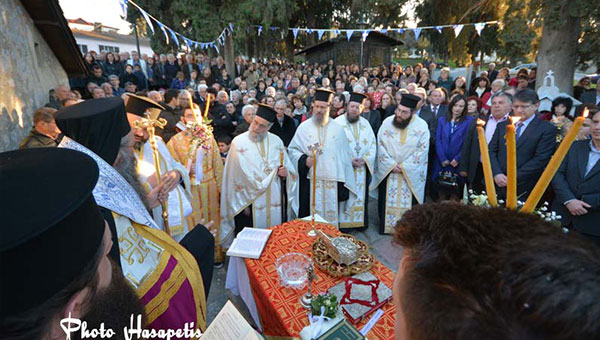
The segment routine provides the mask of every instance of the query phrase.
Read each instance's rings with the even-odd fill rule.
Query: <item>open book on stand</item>
[[[265,229],[245,227],[237,236],[233,241],[227,253],[227,256],[255,259],[259,259],[273,230]]]

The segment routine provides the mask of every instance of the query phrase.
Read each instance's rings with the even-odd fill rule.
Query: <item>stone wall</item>
[[[0,0],[0,7],[0,70],[0,152],[16,149],[21,141],[29,132],[33,124],[32,119],[34,110],[43,106],[48,102],[48,91],[59,84],[68,84],[68,77],[50,48],[34,25],[26,10],[18,0]]]

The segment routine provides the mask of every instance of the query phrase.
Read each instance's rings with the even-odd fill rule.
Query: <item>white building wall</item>
[[[126,51],[129,52],[133,51],[137,49],[136,45],[113,41],[109,41],[94,39],[77,35],[74,36],[78,45],[87,45],[87,50],[90,51],[95,50],[98,54],[100,51],[100,45],[110,46],[114,46],[119,47],[119,51],[122,52]],[[140,50],[142,54],[152,55],[153,52],[149,45],[145,45],[140,42]]]

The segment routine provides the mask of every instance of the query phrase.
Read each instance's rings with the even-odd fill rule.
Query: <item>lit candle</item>
[[[526,212],[533,212],[550,182],[558,169],[576,137],[588,115],[588,108],[586,107],[583,112],[582,116],[576,118],[573,124],[565,136],[560,145],[552,157],[528,198],[521,211]]]
[[[510,119],[511,123],[507,125],[506,130],[507,165],[507,185],[506,208],[511,209],[516,209],[517,205],[517,175],[516,152],[516,137],[514,124],[521,118],[518,117],[511,117]]]
[[[208,116],[209,109],[210,103],[210,95],[211,94],[207,93],[207,99],[205,109],[204,116],[205,120]]]
[[[493,207],[495,207],[498,205],[494,183],[489,155],[488,146],[483,127],[485,123],[483,120],[479,119],[477,121],[477,130],[482,164],[485,181],[486,190],[489,204]]]
[[[315,210],[316,204],[316,165],[317,167],[316,158],[316,148],[313,148],[313,177],[312,196],[312,209],[313,219],[314,217]]]

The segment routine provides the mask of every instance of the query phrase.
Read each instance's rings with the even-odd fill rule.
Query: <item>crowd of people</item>
[[[89,158],[59,150],[47,163],[57,168],[69,161],[78,164],[87,176],[73,194],[82,197],[80,207],[62,206],[59,199],[54,205],[59,215],[52,240],[67,232],[83,240],[77,252],[101,265],[109,256],[114,275],[129,282],[142,300],[122,308],[156,306],[156,299],[164,298],[170,306],[148,315],[147,326],[174,329],[190,318],[205,328],[205,308],[214,266],[223,266],[226,249],[243,227],[269,227],[315,214],[347,233],[369,227],[369,201],[377,199],[380,233],[393,233],[396,241],[407,249],[393,287],[397,314],[396,333],[424,339],[423,324],[439,333],[434,338],[453,338],[471,332],[484,339],[492,328],[507,337],[568,335],[581,339],[598,331],[589,319],[592,308],[579,298],[536,294],[541,290],[574,289],[558,283],[564,278],[577,283],[583,281],[555,261],[580,266],[588,280],[598,281],[597,263],[600,241],[600,112],[600,87],[584,89],[579,95],[590,113],[545,196],[560,215],[567,234],[535,216],[519,214],[499,208],[489,209],[439,201],[462,201],[467,187],[480,194],[485,186],[476,126],[483,123],[498,198],[505,198],[507,182],[506,129],[510,117],[517,117],[517,194],[524,202],[575,118],[583,113],[583,105],[575,108],[570,97],[555,98],[550,111],[540,111],[535,85],[535,70],[521,70],[515,77],[491,64],[468,84],[466,77],[451,78],[450,71],[431,62],[404,67],[394,64],[361,70],[357,65],[303,64],[274,59],[257,62],[238,57],[230,76],[222,57],[158,55],[150,56],[125,53],[87,53],[84,57],[91,76],[54,88],[49,104],[34,113],[34,127],[20,146],[26,152],[2,156],[23,159],[23,165],[40,156],[38,147],[83,151]],[[106,309],[87,309],[115,295],[93,296],[97,298],[83,301],[77,314],[122,323]],[[150,293],[171,281],[167,273],[181,273],[177,294],[164,297]],[[34,178],[31,195],[46,177],[38,175],[41,169],[24,167],[9,174]],[[72,274],[87,268],[85,279],[75,290],[91,285],[100,289],[91,269],[75,262]],[[578,313],[565,307],[553,318],[546,304],[587,306],[586,312]],[[21,242],[27,252],[37,244],[26,241],[35,234],[16,234],[7,249]],[[74,224],[86,218],[96,221],[94,230],[73,232]],[[56,287],[31,298],[24,311],[59,291]],[[0,327],[20,329],[19,319],[7,319]],[[26,325],[39,332],[40,319],[31,318]],[[444,321],[450,303],[457,322]],[[543,261],[543,275],[531,266],[532,261]],[[46,229],[47,219],[32,222]],[[532,241],[538,247],[532,252],[525,251]],[[471,280],[465,268],[476,268]],[[512,291],[495,289],[502,283]],[[552,279],[537,283],[539,275]],[[102,252],[91,254],[90,249],[100,248]]]

